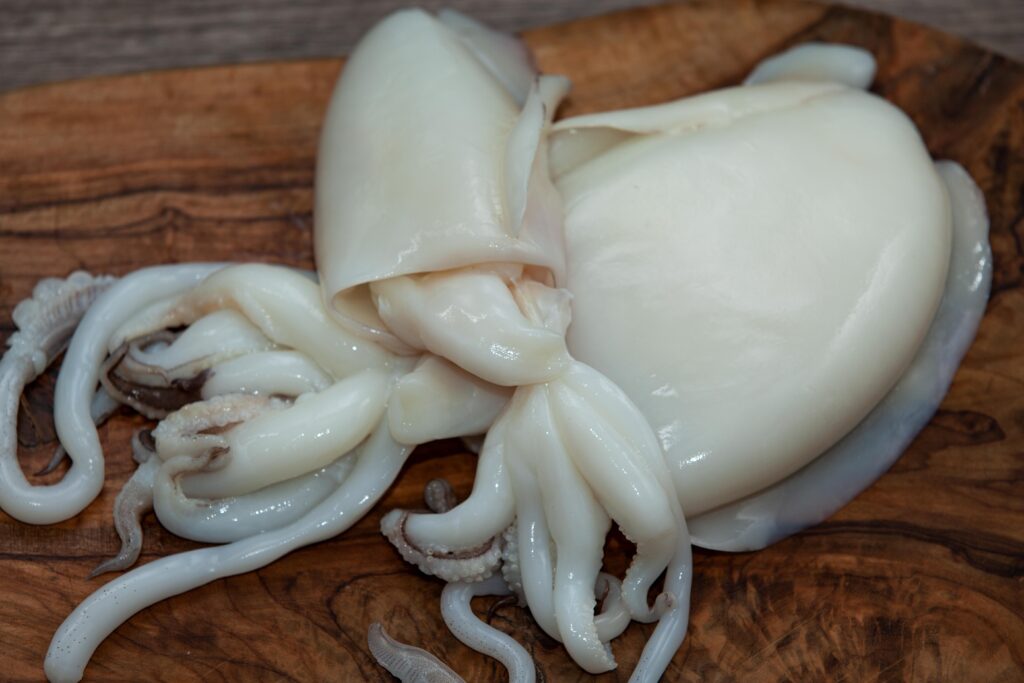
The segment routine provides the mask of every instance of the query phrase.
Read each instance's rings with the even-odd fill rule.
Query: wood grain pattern
[[[515,31],[653,3],[657,0],[399,0],[88,0],[2,0],[0,8],[0,91],[20,86],[91,76],[214,64],[313,58],[347,53],[361,34],[382,16],[401,6],[454,7],[504,31]],[[896,17],[917,21],[970,39],[1018,60],[1024,59],[1024,4],[1019,0],[840,0],[841,4],[885,12]]]
[[[939,413],[892,470],[830,521],[759,553],[731,554],[697,551],[690,632],[666,676],[666,681],[1024,680],[1024,160],[1024,67],[926,28],[858,12],[805,3],[729,0],[644,9],[532,31],[525,36],[545,70],[569,74],[576,84],[565,113],[660,101],[736,82],[759,57],[806,39],[839,40],[865,46],[880,59],[878,91],[905,109],[919,125],[933,154],[963,163],[986,191],[996,267],[993,295],[982,328]],[[0,335],[9,334],[11,309],[42,275],[63,275],[76,267],[122,274],[142,265],[198,259],[262,260],[311,267],[311,207],[315,143],[323,108],[341,63],[326,60],[137,75],[15,91],[0,98]],[[301,550],[262,570],[221,581],[160,604],[134,617],[101,646],[86,673],[90,681],[390,680],[372,663],[364,643],[368,624],[379,619],[401,640],[422,644],[474,681],[501,679],[500,667],[456,642],[442,626],[437,602],[442,585],[405,565],[376,530],[383,510],[420,505],[422,486],[433,476],[447,476],[463,496],[472,484],[474,460],[449,442],[419,449],[397,484],[373,513],[340,538]],[[85,579],[91,567],[118,547],[110,518],[114,496],[131,471],[128,438],[143,419],[124,413],[102,429],[109,471],[103,494],[77,519],[50,527],[26,527],[0,513],[0,642],[3,680],[40,681],[42,658],[52,633],[73,606],[109,578]],[[590,680],[517,607],[480,600],[498,626],[515,633],[533,653],[545,681]],[[49,409],[53,371],[28,391],[19,428],[25,472],[38,470],[54,445]],[[613,645],[621,668],[597,680],[625,680],[652,628],[635,624]],[[196,546],[164,531],[149,517],[141,562]],[[613,535],[608,541],[608,567],[620,573],[629,559],[626,542]]]

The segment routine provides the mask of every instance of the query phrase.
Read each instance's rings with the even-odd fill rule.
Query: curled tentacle
[[[501,573],[504,580],[519,606],[525,606],[526,602],[523,589],[521,569],[519,556],[518,533],[518,521],[514,521],[502,534],[502,544]]]
[[[183,455],[200,459],[213,451],[226,452],[230,446],[224,434],[233,426],[247,422],[264,413],[273,410],[283,410],[286,404],[281,401],[264,397],[236,394],[216,397],[209,400],[188,405],[172,413],[158,424],[152,433],[158,455],[164,460]]]
[[[437,514],[405,513],[404,534],[409,545],[439,555],[459,552],[488,545],[513,521],[514,502],[504,460],[504,422],[500,419],[489,432],[480,455],[472,492],[466,500],[448,511]],[[398,510],[388,514],[396,515]]]
[[[41,374],[52,361],[66,348],[71,337],[86,312],[99,296],[113,285],[117,278],[110,276],[93,276],[83,271],[76,271],[65,279],[46,278],[36,284],[31,298],[22,301],[15,307],[12,316],[18,331],[7,340],[7,345],[15,356],[26,356],[33,364],[36,375]]]
[[[536,679],[534,662],[528,651],[510,636],[482,621],[472,612],[471,603],[472,597],[488,595],[509,595],[511,591],[500,575],[495,574],[489,578],[475,583],[449,583],[442,592],[441,611],[446,624],[458,640],[476,651],[496,659],[502,663],[508,671],[510,683],[532,683]]]
[[[127,371],[137,373],[144,382],[156,374],[160,380],[189,378],[221,361],[251,353],[272,350],[275,346],[258,328],[241,314],[231,309],[213,311],[190,323],[188,327],[179,332],[157,331],[153,339],[143,342],[137,339],[127,341],[128,351],[125,361]]]
[[[162,419],[175,410],[200,399],[200,389],[205,379],[205,372],[185,379],[172,379],[149,370],[150,377],[156,378],[157,383],[145,383],[139,380],[141,373],[137,368],[126,367],[132,348],[171,339],[171,333],[161,331],[121,345],[105,360],[101,368],[100,380],[104,389],[119,402],[129,406],[147,418],[155,420]]]
[[[395,547],[406,561],[416,566],[426,574],[436,576],[446,581],[478,581],[490,575],[501,565],[501,539],[499,535],[493,536],[477,547],[467,547],[456,550],[443,550],[418,547],[410,541],[406,527],[410,514],[402,510],[392,510],[381,519],[381,531]]]
[[[427,651],[420,648],[402,643],[392,638],[384,629],[383,625],[375,621],[370,627],[368,634],[368,645],[371,653],[380,665],[403,683],[465,683],[464,680],[439,659]]]
[[[322,392],[300,396],[291,406],[278,399],[244,395],[218,397],[187,406],[164,420],[154,432],[159,456],[166,460],[178,454],[195,455],[214,449],[226,455],[223,466],[214,471],[202,471],[183,477],[182,488],[192,498],[219,498],[242,495],[322,468],[363,441],[379,422],[384,413],[390,379],[386,373],[378,370],[367,370],[336,383]]]
[[[675,654],[679,649],[684,639],[688,625],[693,568],[692,563],[692,547],[685,523],[681,520],[681,537],[675,554],[666,572],[664,595],[671,596],[668,607],[660,617],[654,632],[644,647],[637,665],[630,678],[630,683],[655,683],[660,680]]]
[[[113,351],[103,365],[100,379],[107,391],[118,400],[151,419],[161,419],[185,405],[199,400],[211,368],[217,363],[248,354],[271,350],[274,344],[241,315],[231,310],[222,310],[205,315],[180,333],[160,330],[126,341]]]
[[[603,642],[608,642],[619,636],[628,626],[631,620],[631,616],[627,607],[622,599],[621,582],[612,575],[602,572],[598,576],[595,591],[602,596],[602,609],[595,619],[599,639]]]
[[[90,408],[90,412],[94,425],[99,426],[105,423],[121,404],[107,393],[101,386],[95,393]],[[42,476],[54,471],[67,456],[67,452],[62,445],[58,444],[50,460],[45,467],[35,474]]]
[[[114,506],[114,515],[115,529],[121,541],[121,547],[117,555],[100,563],[89,575],[90,579],[107,572],[124,570],[135,564],[141,551],[143,536],[141,521],[142,516],[153,507],[153,496],[154,480],[162,466],[158,458],[151,457],[140,464],[118,494]],[[133,452],[137,449],[138,433],[133,438]]]
[[[18,503],[26,520],[35,523],[52,523],[72,517],[92,501],[102,488],[104,468],[102,449],[93,417],[92,408],[101,364],[106,356],[108,339],[123,322],[147,305],[190,288],[205,277],[223,266],[218,264],[187,264],[147,268],[123,277],[98,297],[83,317],[69,344],[56,384],[54,398],[54,420],[59,439],[72,461],[72,468],[59,484],[45,487],[25,487],[18,491]],[[10,484],[11,477],[3,476],[2,481]]]
[[[607,642],[619,636],[628,626],[631,620],[630,612],[622,600],[620,580],[602,571],[598,576],[595,592],[602,599],[602,610],[594,619],[599,639],[603,642]],[[510,526],[503,535],[502,576],[512,595],[516,596],[521,606],[526,606],[527,602],[525,596],[519,554],[518,522]],[[560,641],[560,637],[556,631],[553,601],[553,581],[549,579],[541,584],[544,590],[542,602],[548,606],[543,621],[548,624],[554,633],[553,638]],[[545,559],[538,563],[540,567],[532,570],[533,576],[542,575],[545,570],[550,577],[552,563],[549,555],[545,553]],[[537,621],[542,621],[537,616],[540,611],[537,604],[542,601],[535,598],[531,613]],[[550,545],[550,538],[544,533],[543,544]],[[526,533],[528,539],[537,535]]]
[[[501,533],[513,521],[514,503],[504,463],[503,451],[504,431],[503,421],[500,417],[489,432],[481,453],[473,491],[465,501],[442,513],[424,514],[395,509],[382,517],[381,531],[396,547],[405,560],[417,566],[426,573],[451,581],[474,581],[487,577],[498,568],[501,558]]]
[[[46,278],[36,285],[32,297],[21,302],[15,308],[12,316],[18,330],[7,339],[8,349],[0,360],[0,508],[21,521],[38,524],[60,521],[76,514],[95,497],[102,485],[102,473],[91,472],[87,463],[81,463],[76,472],[71,470],[59,484],[45,487],[32,486],[26,479],[17,460],[17,418],[21,394],[26,386],[36,379],[65,348],[74,331],[98,297],[112,286],[114,279],[108,276],[94,277],[82,271],[77,271],[64,280]]]
[[[51,642],[45,661],[45,673],[55,683],[80,680],[87,662],[98,645],[121,624],[137,612],[159,601],[206,584],[217,579],[258,569],[298,548],[330,538],[346,530],[364,516],[377,502],[397,476],[411,449],[394,442],[385,426],[376,430],[360,448],[353,472],[337,490],[303,517],[284,527],[226,545],[199,549],[159,559],[137,568],[109,582],[83,601],[60,626]]]
[[[343,483],[355,465],[353,454],[346,454],[331,464],[317,471],[288,480],[242,496],[211,500],[190,498],[184,495],[179,484],[180,476],[191,468],[174,471],[167,462],[156,477],[154,489],[154,510],[162,525],[176,535],[196,541],[212,543],[229,543],[285,526],[300,518],[327,497]]]

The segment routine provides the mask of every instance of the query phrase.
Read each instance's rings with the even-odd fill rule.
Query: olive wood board
[[[673,681],[995,681],[1024,680],[1024,67],[947,35],[899,20],[842,8],[790,1],[709,0],[628,11],[530,31],[524,37],[544,71],[569,75],[575,87],[561,114],[651,104],[737,83],[757,61],[794,43],[820,39],[864,46],[879,60],[875,91],[903,108],[916,121],[933,156],[960,161],[983,188],[991,217],[995,270],[992,296],[981,328],[940,410],[890,472],[826,522],[759,552],[732,554],[696,550],[690,631],[664,678]],[[336,59],[144,73],[28,88],[0,95],[0,339],[12,332],[11,310],[43,276],[63,276],[76,269],[122,274],[146,265],[199,260],[262,261],[312,267],[312,203],[316,144],[324,108],[342,62]],[[91,681],[389,681],[367,652],[368,624],[381,620],[395,638],[425,647],[472,681],[503,680],[501,665],[462,646],[445,628],[438,609],[442,583],[405,564],[378,531],[380,516],[393,507],[421,507],[424,483],[442,475],[464,496],[471,487],[476,459],[453,441],[420,447],[386,497],[366,518],[340,537],[294,553],[259,571],[223,580],[155,605],[132,618],[100,646],[85,673]],[[29,526],[0,515],[0,680],[39,681],[50,636],[74,606],[114,575],[88,580],[90,570],[119,547],[110,512],[117,492],[132,470],[128,439],[146,421],[123,410],[100,430],[107,455],[107,480],[101,496],[74,520],[51,526]],[[525,610],[495,599],[477,599],[477,611],[520,640],[535,657],[540,681],[626,680],[654,626],[633,624],[613,645],[619,669],[591,678],[535,626]],[[55,370],[51,368],[25,395],[17,429],[25,472],[40,470],[56,445],[50,413]],[[198,546],[165,532],[149,515],[141,562]],[[607,543],[606,565],[620,575],[629,561],[631,546],[614,533]]]

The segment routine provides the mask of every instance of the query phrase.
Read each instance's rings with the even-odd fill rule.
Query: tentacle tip
[[[677,601],[674,595],[669,592],[663,592],[656,597],[653,611],[656,617],[660,619],[664,614],[673,609],[676,605]]]
[[[396,539],[400,537],[405,520],[408,515],[407,511],[400,509],[393,509],[387,513],[381,518],[380,527],[382,534],[394,543],[396,543]]]
[[[373,622],[368,629],[367,642],[370,652],[380,665],[396,677],[403,681],[435,681],[439,683],[464,683],[463,679],[439,659],[426,650],[399,642],[389,635],[380,622]]]
[[[63,461],[67,455],[65,450],[62,445],[58,445],[55,449],[53,454],[47,464],[36,472],[35,471],[35,476],[44,476],[49,474],[56,470]]]
[[[427,506],[431,511],[438,514],[447,512],[452,509],[458,504],[458,500],[451,484],[445,478],[436,478],[429,481],[424,490],[424,499]]]
[[[405,526],[410,515],[408,511],[397,509],[389,512],[381,519],[381,532],[393,545],[405,561],[417,567],[424,573],[450,582],[467,581],[471,582],[480,581],[491,576],[500,565],[502,554],[501,536],[497,536],[479,547],[458,551],[444,547],[420,548],[408,537]]]
[[[111,572],[118,571],[125,569],[127,565],[126,566],[119,555],[118,557],[110,558],[99,563],[87,576],[87,580],[92,580],[103,574]]]
[[[604,656],[595,654],[592,660],[586,663],[586,667],[581,664],[582,668],[591,674],[597,675],[615,670],[618,666],[609,644],[602,642],[601,644],[604,649]]]
[[[390,639],[381,622],[372,622],[369,627],[367,637],[368,643],[372,648],[377,642],[390,640]]]

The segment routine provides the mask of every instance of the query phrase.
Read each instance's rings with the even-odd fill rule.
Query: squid
[[[612,642],[634,621],[657,623],[630,680],[659,680],[687,634],[694,545],[728,551],[757,550],[828,517],[885,472],[937,409],[982,317],[992,275],[984,200],[968,174],[954,162],[933,162],[909,118],[867,90],[876,68],[871,54],[848,46],[805,44],[765,61],[741,85],[649,107],[556,119],[569,79],[537,72],[524,45],[454,12],[403,10],[374,26],[352,53],[329,102],[318,153],[315,201],[315,273],[264,264],[185,264],[147,268],[119,279],[82,273],[44,283],[14,313],[18,328],[0,365],[0,508],[26,523],[49,523],[75,516],[100,492],[104,459],[95,427],[112,405],[126,405],[157,423],[135,434],[131,450],[139,466],[114,503],[122,549],[94,572],[128,570],[140,555],[142,515],[151,510],[173,534],[216,545],[158,560],[118,575],[79,605],[54,635],[43,667],[51,681],[78,681],[98,643],[138,610],[216,579],[259,568],[292,550],[342,533],[370,510],[395,480],[415,445],[456,436],[479,445],[474,489],[460,502],[441,481],[427,488],[428,511],[391,510],[380,529],[403,559],[443,581],[441,614],[460,641],[503,662],[514,682],[535,680],[530,656],[513,638],[477,620],[468,603],[474,595],[512,595],[584,671],[597,674],[617,667]],[[18,395],[67,346],[53,405],[59,439],[73,466],[57,486],[32,486],[21,474],[14,451]],[[418,648],[396,642],[375,624],[366,641],[375,658],[403,680],[460,680],[456,672]],[[622,578],[604,572],[602,552],[613,523],[635,544],[635,556]]]
[[[449,203],[423,206],[404,167],[391,167],[371,142],[347,144],[365,123],[342,107],[362,98],[343,78],[327,118],[338,123],[336,138],[326,132],[320,156],[320,185],[343,188],[318,205],[317,257],[328,303],[353,333],[387,339],[392,348],[437,355],[495,384],[519,387],[482,446],[477,482],[468,501],[445,514],[391,512],[381,526],[405,559],[446,581],[480,580],[492,568],[498,529],[519,520],[516,586],[538,624],[592,674],[615,666],[595,627],[594,594],[604,536],[614,519],[639,550],[621,588],[632,619],[663,620],[642,657],[635,680],[657,679],[669,660],[646,653],[675,652],[687,621],[666,606],[685,605],[691,575],[687,515],[699,546],[732,550],[755,550],[827,517],[884,471],[937,406],[951,379],[936,364],[956,367],[984,307],[990,261],[983,233],[963,234],[987,223],[974,186],[955,165],[934,165],[911,122],[896,108],[863,91],[873,77],[874,60],[861,49],[811,44],[767,61],[742,86],[654,107],[568,118],[545,128],[548,177],[525,182],[540,206],[555,206],[546,191],[552,181],[562,204],[562,251],[535,258],[532,248],[557,213],[509,210],[502,224],[489,215],[475,234],[435,232]],[[477,149],[461,126],[448,127],[444,110],[401,119],[437,132],[422,144]],[[370,171],[391,201],[385,206],[344,192],[357,168]],[[652,607],[639,598],[667,568],[665,600]],[[434,175],[440,197],[457,191],[463,179],[455,172]],[[480,195],[505,192],[505,207],[519,206],[497,171]],[[948,299],[958,299],[968,312],[955,322],[937,314]],[[912,376],[927,373],[939,382],[907,393]],[[410,138],[411,165],[432,155]],[[879,358],[874,341],[885,338],[888,351]],[[363,229],[388,236],[370,244]],[[349,216],[364,211],[382,226]],[[587,587],[567,586],[562,571]],[[905,435],[894,443],[888,431],[895,427]],[[496,223],[505,227],[497,240],[489,230]],[[347,254],[366,255],[355,268]],[[842,387],[841,399],[821,400]]]

